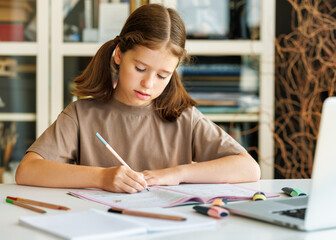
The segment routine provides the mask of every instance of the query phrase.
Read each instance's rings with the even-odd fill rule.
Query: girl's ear
[[[121,59],[121,52],[119,46],[117,45],[115,49],[114,60],[114,62],[118,65],[120,65]]]

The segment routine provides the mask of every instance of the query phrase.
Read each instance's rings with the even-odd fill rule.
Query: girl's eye
[[[143,72],[145,71],[146,70],[138,67],[135,67],[137,71],[142,72]]]
[[[158,74],[158,76],[157,74],[158,78],[163,79],[167,78],[164,76],[162,76]]]

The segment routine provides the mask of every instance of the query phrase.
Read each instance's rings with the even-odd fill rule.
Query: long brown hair
[[[76,88],[75,95],[82,97],[90,96],[97,100],[107,102],[113,95],[114,90],[113,86],[114,78],[113,69],[119,69],[114,62],[112,55],[117,45],[123,53],[139,45],[154,49],[164,46],[181,61],[188,59],[185,50],[186,33],[184,24],[178,13],[174,10],[157,4],[148,4],[137,9],[129,16],[120,33],[116,38],[103,44],[84,71],[83,73],[74,80]],[[183,86],[179,77],[175,69],[170,81],[161,95],[154,100],[155,109],[161,118],[168,121],[173,121],[177,119],[186,108],[197,105],[196,103],[188,94]]]

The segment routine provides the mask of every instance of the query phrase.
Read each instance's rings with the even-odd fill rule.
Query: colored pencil
[[[19,202],[34,205],[38,206],[43,207],[54,209],[61,210],[70,210],[70,208],[63,206],[53,204],[44,202],[37,201],[29,199],[21,198],[17,197],[13,197],[7,196],[7,199],[10,199]]]
[[[156,218],[160,219],[178,221],[182,221],[186,220],[186,218],[178,216],[162,214],[153,213],[138,211],[122,209],[114,208],[109,208],[108,212],[117,213],[122,214],[135,216],[152,218]]]
[[[118,154],[105,140],[97,131],[96,134],[96,135],[98,138],[112,154],[118,159],[120,163],[130,169],[132,169],[129,166]],[[146,190],[149,191],[148,187],[146,185]]]
[[[46,213],[46,211],[42,209],[34,207],[30,205],[19,202],[8,198],[7,197],[6,202],[10,203],[14,205],[20,206],[20,207],[24,208],[40,213]]]
[[[120,163],[130,169],[131,169],[128,165],[118,154],[103,138],[97,131],[96,135],[99,139],[112,154],[118,159]]]

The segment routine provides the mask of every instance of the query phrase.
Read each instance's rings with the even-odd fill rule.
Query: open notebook
[[[236,200],[251,199],[257,190],[248,189],[231,184],[183,184],[175,186],[158,186],[150,187],[148,191],[144,191],[132,194],[120,193],[115,193],[99,190],[89,190],[71,191],[70,194],[93,201],[112,207],[123,208],[141,208],[164,207],[170,207],[190,203],[210,203],[216,198],[226,198],[229,200]],[[279,196],[279,194],[275,194],[265,193],[268,198]]]
[[[184,217],[188,220],[182,221],[174,221],[125,215],[116,214],[105,212],[100,210],[92,209],[86,211],[65,213],[54,215],[26,216],[19,218],[19,224],[41,230],[65,239],[81,240],[96,239],[113,239],[128,236],[141,234],[174,230],[175,231],[180,230],[197,229],[201,227],[214,227],[216,224],[216,220],[195,214],[186,214],[165,209],[146,209],[146,212],[150,212],[173,215]]]

